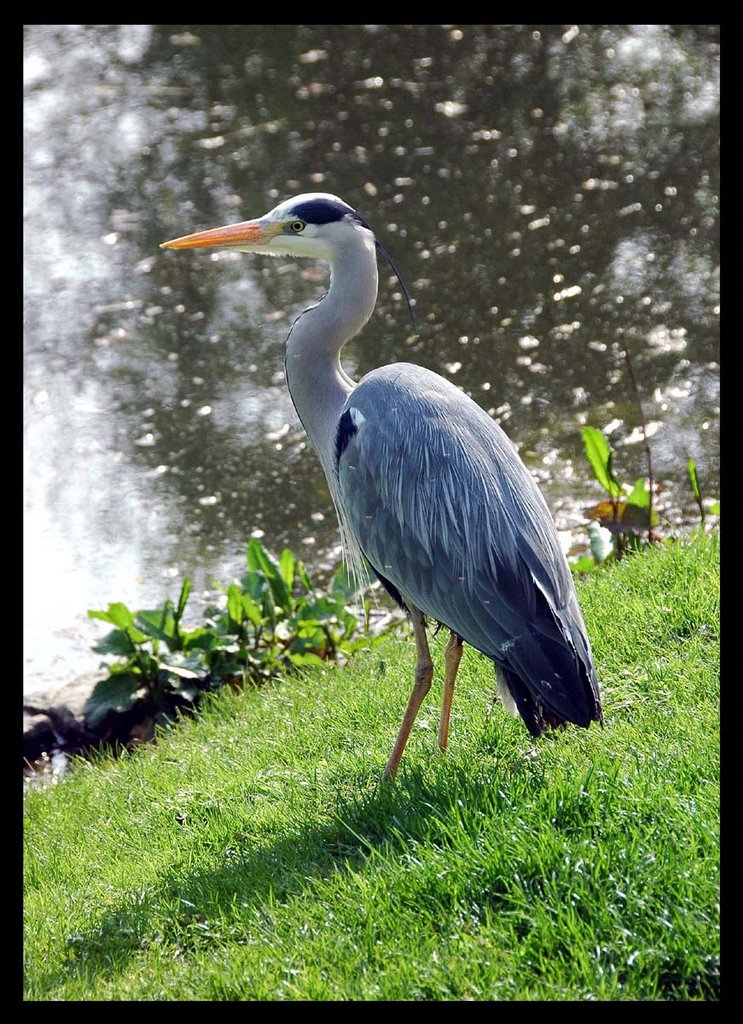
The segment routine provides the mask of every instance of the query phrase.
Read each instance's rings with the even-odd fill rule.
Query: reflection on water
[[[333,191],[360,210],[390,250],[410,289],[420,335],[411,338],[399,285],[384,267],[376,316],[346,351],[348,371],[357,376],[382,363],[409,358],[452,378],[503,424],[540,480],[561,528],[573,528],[597,492],[584,467],[579,430],[585,423],[609,430],[622,477],[632,481],[645,471],[637,414],[621,356],[629,344],[653,431],[654,470],[664,486],[668,517],[694,508],[684,469],[692,454],[711,496],[718,474],[719,39],[716,27],[270,26],[30,26],[26,32],[25,176],[26,372],[26,629],[29,684],[55,682],[96,664],[84,611],[119,598],[140,606],[157,603],[189,573],[201,591],[240,572],[246,538],[253,532],[277,548],[287,542],[315,568],[330,567],[339,557],[335,521],[320,468],[306,443],[283,384],[283,340],[296,313],[325,290],[325,268],[222,254],[162,254],[157,245],[166,238],[262,213],[292,193]]]

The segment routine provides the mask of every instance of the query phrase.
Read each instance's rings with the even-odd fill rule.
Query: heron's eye
[[[295,220],[289,225],[292,232],[299,233],[305,229],[305,223],[299,220]]]

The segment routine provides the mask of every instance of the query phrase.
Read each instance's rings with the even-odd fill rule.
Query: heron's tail
[[[544,731],[571,723],[586,728],[594,721],[604,723],[598,684],[589,648],[584,655],[569,644],[527,631],[526,635],[515,642],[508,652],[508,663],[496,661],[496,669],[499,681],[515,706],[508,709],[517,711],[531,734],[536,737]]]

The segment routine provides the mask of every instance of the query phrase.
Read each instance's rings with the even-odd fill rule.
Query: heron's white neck
[[[372,314],[377,299],[378,281],[375,245],[371,232],[361,229],[353,232],[340,248],[331,264],[331,280],[328,292],[319,302],[305,310],[294,323],[287,340],[285,364],[288,389],[300,419],[319,456],[327,477],[334,475],[335,439],[338,421],[345,403],[355,384],[340,365],[340,353],[344,344],[360,330]]]

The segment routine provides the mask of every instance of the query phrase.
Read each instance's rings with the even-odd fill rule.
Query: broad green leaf
[[[263,620],[261,609],[258,603],[252,598],[250,594],[243,592],[241,596],[243,609],[245,615],[255,627],[259,627]]]
[[[96,684],[84,707],[84,716],[91,727],[97,724],[111,711],[123,713],[129,710],[135,703],[137,699],[137,694],[143,684],[141,676],[131,673],[122,672],[112,675]]]
[[[124,629],[134,625],[134,615],[124,603],[111,603],[106,611],[98,610],[88,610],[88,617],[102,620]]]
[[[700,505],[702,501],[702,497],[699,484],[695,459],[690,458],[687,465],[689,478],[695,498]]]
[[[115,612],[112,616],[108,611],[92,610],[88,610],[88,617],[92,619],[99,619],[105,622],[117,625],[127,633],[134,644],[139,645],[147,641],[147,635],[135,627],[133,614],[123,605],[119,607],[126,609],[126,615]]]
[[[720,501],[718,500],[711,505],[709,510],[711,514],[716,515],[720,515]]]
[[[105,622],[111,624],[112,620],[110,614],[106,611],[89,609],[87,612],[88,617],[92,619],[98,619]]]
[[[277,569],[276,573],[269,575],[268,580],[275,599],[275,603],[287,614],[291,612],[293,603],[290,589],[287,587],[281,574]]]
[[[267,578],[274,595],[276,604],[286,611],[290,610],[292,602],[290,593],[282,576],[278,563],[260,543],[257,539],[253,538],[248,543],[246,556],[249,569],[262,571]]]
[[[262,616],[264,625],[269,623],[274,627],[277,620],[273,593],[268,590],[263,595],[261,600]]]
[[[305,566],[303,562],[298,561],[297,566],[297,572],[300,580],[303,586],[310,595],[314,593],[314,587]]]
[[[246,559],[249,571],[260,571],[270,576],[272,572],[278,572],[278,566],[273,558],[257,538],[251,538],[247,545],[246,554]]]
[[[184,649],[187,651],[194,650],[209,650],[213,647],[217,640],[217,636],[213,630],[202,627],[197,628],[182,635]]]
[[[267,584],[265,575],[259,571],[251,571],[241,578],[241,583],[243,591],[249,594],[254,601],[260,601],[266,589]]]
[[[616,498],[621,494],[621,486],[614,476],[612,469],[612,453],[609,445],[603,433],[596,428],[588,427],[583,430],[582,435],[585,451],[596,478],[610,496]]]
[[[290,614],[292,609],[293,603],[291,595],[285,584],[281,575],[277,573],[275,576],[269,577],[269,584],[271,588],[276,606],[285,614]]]
[[[126,630],[117,629],[110,632],[93,646],[93,650],[97,653],[120,656],[126,657],[136,652],[136,648],[129,635]]]
[[[172,617],[164,616],[162,610],[138,612],[135,621],[139,629],[148,636],[152,638],[161,640],[168,645],[172,642],[174,635],[174,623]]]
[[[290,592],[294,586],[296,559],[294,555],[290,549],[284,548],[281,553],[279,561],[279,566],[280,572],[286,586]]]
[[[227,595],[227,608],[231,619],[239,625],[243,620],[243,594],[238,584],[234,583],[228,588]]]

